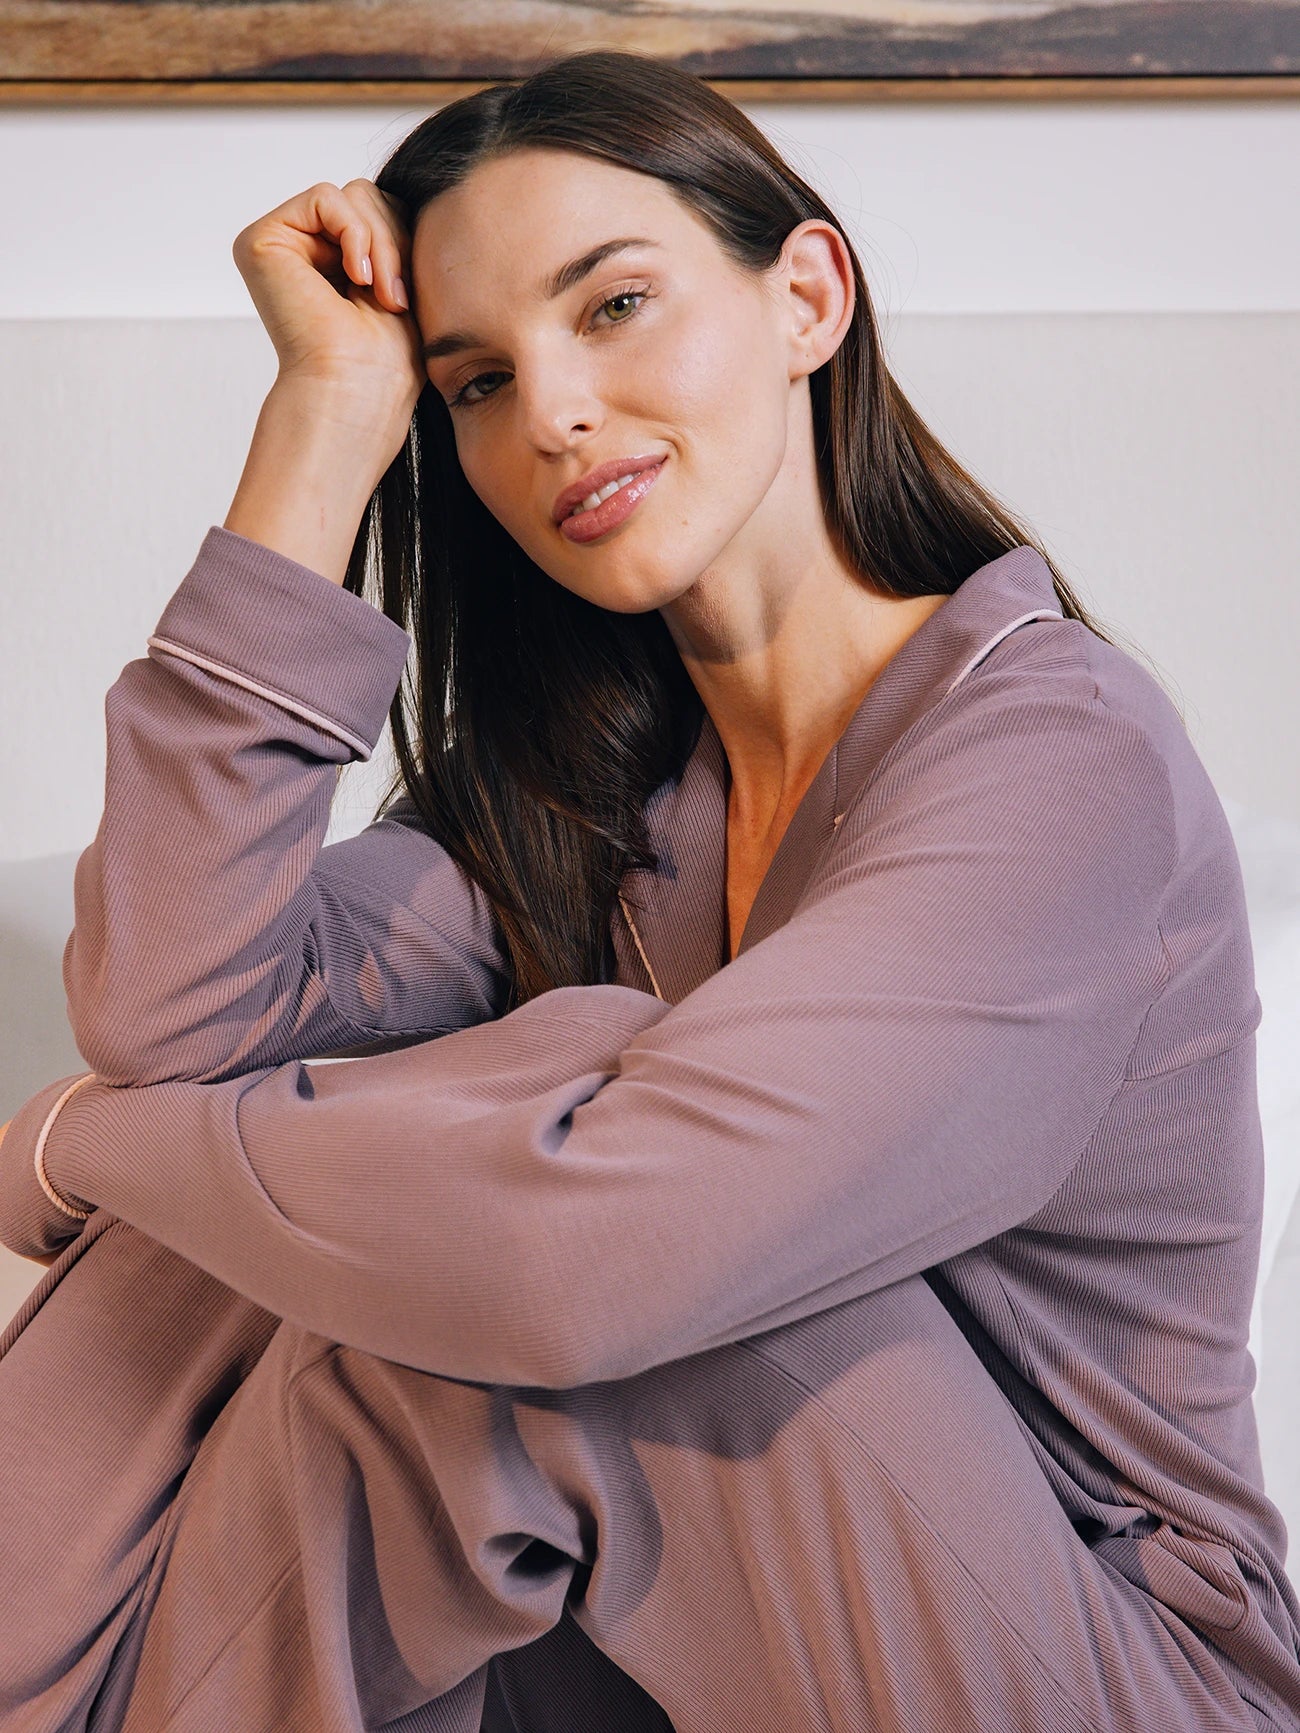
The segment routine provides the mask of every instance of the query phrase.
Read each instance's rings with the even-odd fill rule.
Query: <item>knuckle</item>
[[[406,234],[403,205],[390,194],[381,189],[371,180],[359,179],[348,182],[348,188],[356,187],[362,190],[369,201],[377,207],[386,227],[399,242]]]

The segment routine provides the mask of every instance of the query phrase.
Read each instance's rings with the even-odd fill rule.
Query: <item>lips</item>
[[[583,499],[607,484],[628,475],[635,475],[657,466],[665,460],[667,454],[646,454],[641,456],[616,458],[601,464],[561,491],[554,503],[552,514],[554,523],[561,523]]]

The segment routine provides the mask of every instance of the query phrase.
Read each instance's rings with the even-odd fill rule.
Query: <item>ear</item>
[[[786,240],[775,273],[775,284],[788,319],[790,377],[792,381],[815,371],[836,352],[852,319],[856,297],[851,257],[843,235],[832,225],[820,219],[808,219],[792,230]]]

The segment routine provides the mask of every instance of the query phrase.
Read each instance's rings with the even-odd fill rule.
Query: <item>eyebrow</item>
[[[659,243],[647,237],[616,237],[601,243],[580,256],[567,262],[548,277],[542,285],[543,299],[552,300],[575,287],[612,255],[634,247],[660,247]],[[452,330],[424,342],[420,356],[426,361],[475,347],[487,347],[486,340],[471,332]]]

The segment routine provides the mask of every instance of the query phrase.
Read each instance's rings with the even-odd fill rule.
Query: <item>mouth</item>
[[[559,524],[580,511],[597,508],[604,498],[611,496],[618,486],[636,480],[647,471],[657,467],[665,461],[667,453],[612,459],[598,466],[577,482],[569,485],[557,496],[552,513],[553,521]]]
[[[661,458],[653,465],[638,472],[629,469],[598,491],[598,501],[594,506],[588,505],[588,495],[566,516],[559,520],[559,531],[570,543],[585,544],[594,541],[624,522],[651,490],[665,467],[665,459]]]

